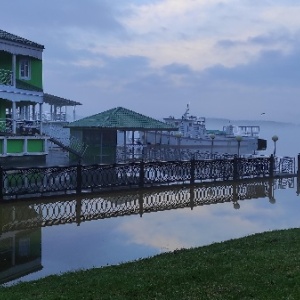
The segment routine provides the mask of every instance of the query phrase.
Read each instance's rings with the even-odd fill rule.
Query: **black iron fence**
[[[111,190],[157,186],[161,185],[190,184],[199,183],[204,181],[231,180],[262,177],[273,177],[276,173],[274,167],[276,166],[274,156],[268,157],[243,158],[202,160],[178,161],[134,162],[126,164],[92,165],[82,165],[47,167],[17,168],[0,168],[0,199],[3,200],[35,196],[45,196],[69,194],[78,194],[111,189]],[[290,169],[287,173],[293,173]]]

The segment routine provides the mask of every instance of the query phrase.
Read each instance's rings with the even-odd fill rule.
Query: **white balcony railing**
[[[13,79],[12,81],[13,76],[13,72],[9,70],[1,69],[0,70],[0,85],[7,85],[12,86],[13,84]]]

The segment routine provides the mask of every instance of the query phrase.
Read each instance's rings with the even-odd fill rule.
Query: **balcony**
[[[25,80],[15,79],[15,75],[13,71],[4,69],[0,69],[0,99],[5,99],[9,101],[16,102],[28,101],[36,103],[43,103],[43,90],[40,88],[31,84]]]
[[[0,85],[11,86],[13,86],[13,72],[9,70],[4,69],[0,69]],[[22,80],[16,79],[16,88],[21,90],[25,90],[38,92],[42,92],[43,90],[40,88],[28,83],[28,82]]]
[[[0,70],[0,85],[4,85],[11,86],[13,85],[13,72],[9,70],[1,69]]]
[[[24,135],[28,136],[35,135],[40,135],[40,120],[32,120],[28,121],[26,120],[22,120],[18,117],[15,121],[16,125],[16,135]],[[5,135],[14,135],[13,132],[13,123],[14,121],[10,118],[0,118],[0,136]]]

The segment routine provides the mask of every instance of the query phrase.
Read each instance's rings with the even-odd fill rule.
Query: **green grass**
[[[263,233],[198,248],[178,250],[153,257],[119,265],[64,274],[59,276],[51,276],[37,281],[26,283],[21,283],[12,287],[0,288],[0,299],[6,300],[13,299],[118,299],[220,299],[273,299],[300,299],[300,229],[290,229]]]

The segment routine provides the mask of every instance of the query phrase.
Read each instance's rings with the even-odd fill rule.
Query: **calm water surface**
[[[273,201],[268,193],[262,192],[262,184],[258,182],[251,187],[247,187],[253,197],[248,200],[239,201],[240,209],[235,209],[232,201],[210,205],[180,208],[148,213],[130,215],[61,225],[55,225],[27,230],[21,230],[14,228],[7,232],[4,227],[5,212],[12,211],[12,207],[6,205],[0,212],[0,223],[2,227],[0,233],[0,282],[12,283],[37,279],[52,274],[57,274],[69,271],[116,264],[182,248],[196,247],[269,230],[300,227],[300,220],[298,214],[300,210],[300,199],[297,195],[297,180],[295,178],[281,182],[275,181],[272,190]],[[300,131],[300,125],[282,124],[271,122],[262,122],[261,127],[261,136],[268,139],[268,155],[273,152],[272,136],[276,134],[279,138],[277,145],[277,155],[282,156],[296,156],[300,151],[300,142],[298,138]],[[188,191],[181,192],[169,190],[166,196],[162,193],[156,194],[149,198],[161,205],[166,199],[189,201]],[[57,215],[57,219],[63,216],[58,204],[51,204],[40,206],[40,214],[44,215],[50,212]],[[224,187],[220,186],[213,189],[206,188],[201,192],[205,195],[218,198]],[[221,128],[224,124],[214,119],[208,127]],[[71,215],[70,210],[74,209],[75,205],[64,208],[66,216]],[[134,198],[138,201],[137,195],[127,198],[129,202]],[[18,205],[13,214],[19,215]],[[28,210],[28,204],[26,209],[22,208],[21,212]],[[119,195],[119,201],[124,201]],[[114,202],[110,197],[110,203]]]

